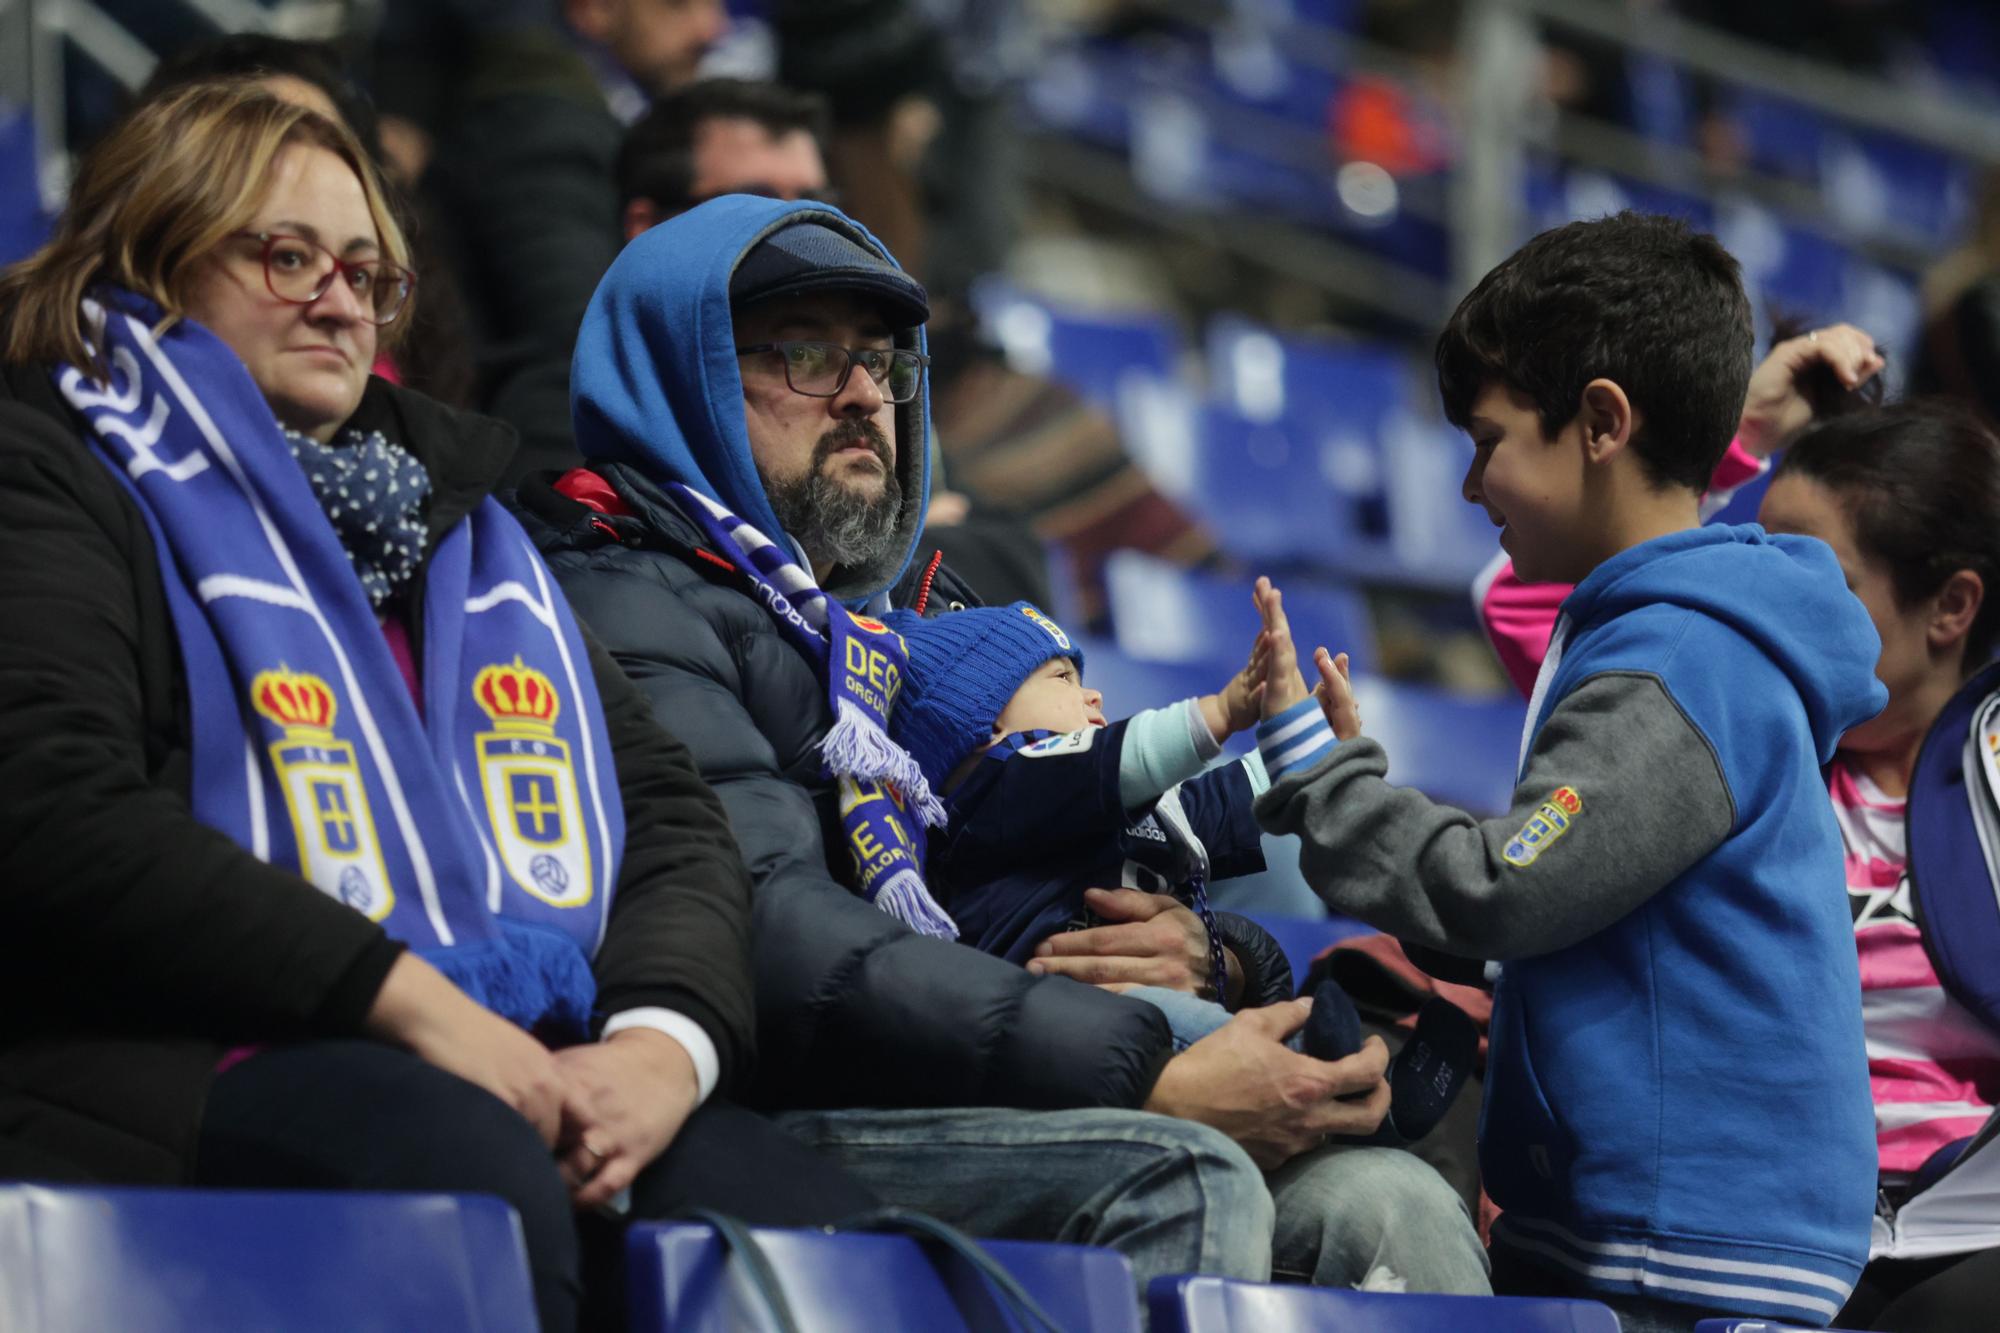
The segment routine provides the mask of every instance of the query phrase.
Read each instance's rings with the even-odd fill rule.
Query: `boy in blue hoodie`
[[[1480,1142],[1485,1186],[1503,1212],[1492,1232],[1495,1290],[1593,1295],[1617,1307],[1626,1330],[1688,1329],[1708,1314],[1752,1314],[1820,1324],[1839,1310],[1867,1256],[1874,1193],[1872,1127],[1854,947],[1842,893],[1842,846],[1819,777],[1841,734],[1882,707],[1876,635],[1827,546],[1746,526],[1699,526],[1699,493],[1731,438],[1751,365],[1752,321],[1735,262],[1714,240],[1670,219],[1625,214],[1544,232],[1493,271],[1461,302],[1435,354],[1446,412],[1476,447],[1463,494],[1486,509],[1524,580],[1573,581],[1530,704],[1511,813],[1485,822],[1386,783],[1382,748],[1356,735],[1351,693],[1321,648],[1326,714],[1302,692],[1285,633],[1270,658],[1258,743],[1273,784],[1255,807],[1264,828],[1303,837],[1302,870],[1328,903],[1417,945],[1470,960],[1499,960]]]

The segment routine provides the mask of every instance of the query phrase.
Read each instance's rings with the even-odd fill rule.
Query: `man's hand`
[[[1282,604],[1282,594],[1268,578],[1260,577],[1256,582],[1254,596],[1263,624],[1261,640],[1265,645],[1265,685],[1262,697],[1262,716],[1267,719],[1278,715],[1307,697],[1307,688],[1298,668],[1296,649]]]
[[[631,1027],[602,1041],[568,1048],[554,1054],[571,1086],[563,1105],[562,1136],[556,1147],[561,1172],[579,1209],[605,1203],[622,1190],[669,1145],[695,1107],[700,1089],[693,1061],[678,1041],[656,1030]]]
[[[1200,918],[1171,895],[1142,893],[1136,889],[1087,889],[1084,900],[1095,914],[1114,924],[1057,934],[1040,944],[1026,966],[1035,974],[1064,976],[1119,992],[1140,985],[1158,986],[1215,999],[1208,939]],[[1240,971],[1231,976],[1231,985],[1240,989]]]
[[[1390,1106],[1390,1089],[1384,1077],[1389,1053],[1379,1037],[1370,1036],[1359,1052],[1336,1062],[1319,1061],[1284,1047],[1281,1040],[1304,1024],[1312,1001],[1302,999],[1242,1013],[1168,1062],[1143,1109],[1211,1125],[1238,1142],[1261,1168],[1268,1170],[1322,1143],[1328,1134],[1365,1135],[1375,1131]]]
[[[1816,365],[1825,364],[1847,389],[1857,388],[1886,365],[1872,338],[1860,328],[1843,322],[1777,343],[1751,374],[1737,435],[1744,448],[1760,458],[1769,456],[1787,437],[1810,421],[1813,410],[1797,386],[1801,374]]]
[[[412,952],[403,952],[393,964],[366,1018],[367,1028],[379,1038],[405,1046],[422,1059],[483,1088],[521,1113],[552,1148],[558,1140],[567,1083],[552,1054],[530,1034],[473,1001],[433,966]]]
[[[1351,688],[1348,654],[1332,655],[1323,647],[1316,649],[1314,661],[1321,680],[1314,693],[1337,740],[1347,741],[1361,734],[1361,716]]]

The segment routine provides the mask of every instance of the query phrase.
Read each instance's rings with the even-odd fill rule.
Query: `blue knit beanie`
[[[908,648],[908,668],[890,719],[892,737],[916,759],[929,783],[937,791],[961,762],[989,740],[992,726],[1019,687],[1044,663],[1063,656],[1082,666],[1083,652],[1060,626],[1029,602],[1019,601],[1003,608],[970,608],[927,619],[909,611],[893,611],[883,618],[903,638]]]

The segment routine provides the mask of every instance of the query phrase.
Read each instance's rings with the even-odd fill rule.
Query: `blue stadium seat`
[[[1294,988],[1302,984],[1315,958],[1342,939],[1374,933],[1374,928],[1352,918],[1337,914],[1315,919],[1252,911],[1244,914],[1271,934],[1281,946],[1292,969]]]
[[[1113,640],[1071,630],[1071,636],[1085,652],[1084,680],[1090,687],[1104,692],[1108,716],[1121,719],[1144,709],[1164,706],[1216,690],[1215,665],[1141,661],[1122,652]]]
[[[1188,570],[1135,551],[1118,551],[1109,556],[1104,569],[1116,642],[1125,653],[1143,660],[1213,663],[1221,672],[1236,669],[1245,658],[1259,625],[1247,581]],[[1295,639],[1301,646],[1321,644],[1349,653],[1352,671],[1372,671],[1378,658],[1366,600],[1354,589],[1329,583],[1285,579],[1281,584]],[[1222,675],[1208,689],[1213,692],[1229,677]]]
[[[27,256],[47,239],[50,219],[41,211],[33,121],[25,111],[6,102],[0,102],[0,267]]]
[[[960,1258],[938,1250],[936,1258],[905,1236],[756,1229],[752,1233],[805,1333],[1011,1333],[1019,1327],[997,1304],[982,1276]],[[763,1301],[746,1277],[742,1260],[728,1256],[717,1232],[701,1223],[632,1226],[627,1237],[627,1290],[631,1333],[722,1333],[765,1326]],[[1062,1328],[1097,1333],[1139,1333],[1132,1269],[1123,1256],[1106,1248],[987,1240],[983,1247]]]
[[[1503,813],[1510,805],[1526,703],[1513,694],[1477,699],[1437,688],[1366,677],[1353,682],[1364,733],[1382,744],[1388,757],[1388,780],[1399,786],[1415,788],[1436,799],[1480,815]]]
[[[1358,431],[1322,443],[1297,419],[1256,420],[1229,406],[1203,404],[1198,411],[1190,485],[1182,498],[1211,526],[1224,549],[1272,571],[1300,565],[1340,570],[1365,560],[1381,540],[1368,529],[1381,525],[1383,509],[1378,489],[1381,463],[1372,439]],[[1322,474],[1322,452],[1345,467],[1357,490],[1342,492]]]
[[[1064,308],[996,278],[976,283],[971,300],[985,332],[997,341],[1014,369],[1063,382],[1107,410],[1117,410],[1124,381],[1133,375],[1170,380],[1177,375],[1183,348],[1178,328],[1170,317],[1149,312],[1100,313]]]
[[[1161,1277],[1150,1282],[1147,1297],[1153,1333],[1266,1333],[1280,1329],[1313,1329],[1333,1333],[1451,1333],[1618,1333],[1619,1323],[1611,1308],[1594,1301],[1533,1298],[1447,1296],[1373,1292],[1293,1285],[1268,1285],[1211,1277]]]
[[[495,1198],[430,1195],[13,1187],[0,1188],[0,1327],[14,1333],[177,1333],[223,1329],[284,1329],[292,1333],[534,1333],[537,1325],[520,1226],[512,1210]]]
[[[1292,560],[1338,569],[1380,561],[1390,529],[1384,438],[1407,419],[1420,394],[1410,358],[1398,348],[1278,334],[1236,317],[1220,317],[1210,323],[1205,344],[1217,404],[1203,413],[1201,492],[1212,495],[1224,545],[1253,558]]]
[[[1462,485],[1474,451],[1466,434],[1438,419],[1406,413],[1394,420],[1382,439],[1386,476],[1390,567],[1405,581],[1453,591],[1468,588],[1474,575],[1489,562],[1498,546],[1498,532],[1483,507],[1466,502]]]
[[[1767,1319],[1746,1318],[1739,1315],[1733,1319],[1703,1319],[1694,1326],[1694,1333],[1843,1333],[1837,1326],[1824,1329],[1810,1329],[1801,1323],[1773,1323]]]

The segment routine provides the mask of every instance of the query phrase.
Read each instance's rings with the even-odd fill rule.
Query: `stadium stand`
[[[1350,652],[1365,729],[1392,755],[1391,779],[1482,814],[1506,808],[1524,713],[1519,700],[1405,680],[1371,609],[1400,596],[1457,594],[1495,548],[1492,526],[1455,496],[1469,446],[1437,418],[1424,341],[1465,285],[1457,181],[1471,149],[1424,133],[1450,119],[1439,84],[1475,73],[1464,56],[1438,81],[1374,43],[1364,0],[1250,0],[1218,6],[1134,0],[1121,27],[1057,33],[1024,83],[1029,145],[1081,145],[1133,192],[1142,224],[1204,239],[1298,284],[1324,277],[1336,300],[1299,304],[1310,333],[1285,325],[1268,302],[1218,312],[1205,302],[1098,310],[1038,290],[1029,274],[991,275],[972,289],[973,310],[1016,369],[1061,380],[1117,418],[1135,458],[1163,490],[1213,527],[1230,562],[1194,571],[1128,551],[1109,558],[1110,635],[1078,637],[1115,717],[1215,689],[1237,665],[1249,632],[1248,573],[1280,575],[1300,641]],[[1523,232],[1625,208],[1670,212],[1715,232],[1743,263],[1763,331],[1779,316],[1854,320],[1889,347],[1894,382],[1920,336],[1919,269],[1965,232],[1976,172],[2000,160],[1991,144],[1954,145],[1923,115],[1902,131],[1740,76],[1734,82],[1637,39],[1617,43],[1624,69],[1612,126],[1564,106],[1524,135],[1510,200]],[[517,1222],[497,1201],[457,1197],[72,1189],[0,1187],[0,1329],[42,1333],[254,1327],[525,1332],[534,1325]],[[1616,1333],[1616,1317],[1593,1302],[1401,1296],[1182,1277],[1155,1281],[1146,1297],[1153,1328],[1199,1333],[1318,1327],[1385,1333],[1476,1329]],[[973,1270],[902,1237],[758,1230],[756,1239],[812,1328],[1010,1328]],[[736,1328],[756,1321],[762,1306],[712,1227],[680,1224],[637,1227],[628,1236],[628,1291],[637,1330]],[[1110,1250],[992,1241],[989,1251],[1066,1329],[1134,1333],[1130,1266]],[[1901,54],[1969,106],[2000,106],[2000,18],[1989,3],[1928,5],[1920,44]],[[28,252],[46,235],[33,121],[0,78],[0,265]],[[98,103],[182,6],[105,2],[66,37]],[[1363,926],[1323,915],[1274,840],[1271,907],[1255,912],[1302,978],[1313,956]],[[313,4],[241,0],[183,7],[291,31]],[[1740,167],[1702,160],[1704,114],[1727,121],[1741,142]],[[1355,116],[1386,116],[1392,154],[1362,155]],[[1698,1333],[1791,1333],[1791,1326],[1734,1318],[1701,1322]],[[1765,488],[1745,486],[1721,517],[1750,522]],[[1072,177],[1041,181],[1053,194],[1105,205]],[[738,19],[755,24],[772,4],[729,0]],[[1327,336],[1328,310],[1353,336]]]

